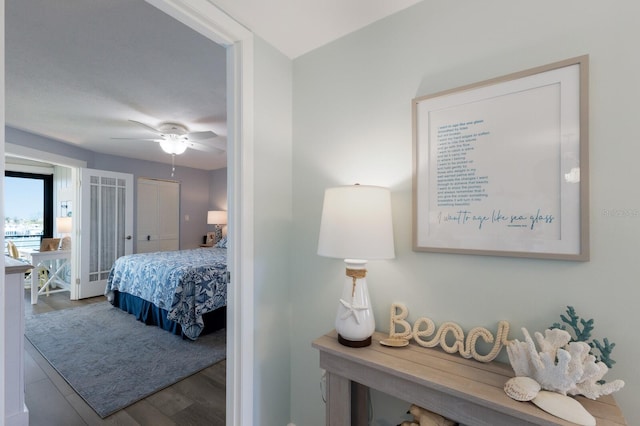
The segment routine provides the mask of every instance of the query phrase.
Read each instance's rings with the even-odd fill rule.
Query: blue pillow
[[[215,247],[218,248],[227,248],[227,236],[224,236],[218,241]]]

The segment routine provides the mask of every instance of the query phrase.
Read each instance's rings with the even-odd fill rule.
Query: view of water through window
[[[40,239],[43,234],[44,224],[44,210],[43,206],[44,194],[44,184],[43,180],[26,178],[5,176],[5,198],[4,202],[5,210],[5,241],[13,241],[18,248],[38,248],[40,243]]]

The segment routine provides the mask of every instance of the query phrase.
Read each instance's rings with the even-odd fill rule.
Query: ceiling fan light
[[[160,141],[160,145],[162,150],[168,154],[172,154],[179,155],[185,152],[187,148],[186,144],[181,143],[180,141],[176,140],[168,139],[170,140],[164,140]]]

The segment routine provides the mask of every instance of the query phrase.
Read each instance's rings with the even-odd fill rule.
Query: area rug
[[[195,341],[186,340],[153,326],[148,326],[136,320],[134,316],[111,306],[107,301],[80,307],[26,316],[25,336],[85,401],[103,418],[123,408],[205,368],[225,358],[226,354],[226,336],[225,329],[203,336]]]

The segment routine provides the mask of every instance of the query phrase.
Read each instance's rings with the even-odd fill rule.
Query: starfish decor
[[[350,303],[340,298],[340,303],[348,310],[341,317],[342,320],[346,319],[350,316],[353,315],[357,324],[360,324],[360,319],[359,319],[357,311],[362,311],[368,309],[368,306],[364,305],[357,305],[354,303]]]

